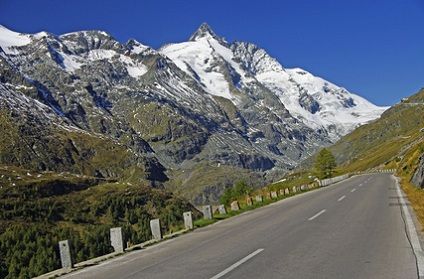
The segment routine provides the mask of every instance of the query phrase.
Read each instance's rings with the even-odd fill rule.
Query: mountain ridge
[[[131,165],[139,175],[152,167],[143,177],[148,180],[153,178],[153,185],[158,183],[190,197],[198,203],[213,201],[227,187],[243,177],[256,177],[258,185],[268,182],[294,167],[320,147],[328,145],[341,135],[366,121],[374,119],[385,109],[377,107],[343,89],[301,70],[291,74],[264,50],[250,43],[229,43],[214,33],[208,25],[202,24],[188,42],[164,45],[158,51],[133,39],[122,44],[104,31],[79,31],[56,36],[41,31],[38,36],[0,30],[0,38],[9,38],[6,43],[0,39],[1,84],[0,107],[11,112],[10,99],[31,98],[51,108],[59,118],[95,137],[105,137],[114,146],[121,146],[127,153],[124,166]],[[106,166],[111,163],[96,160],[92,168],[76,168],[83,174],[107,177],[112,173],[120,179],[125,179],[125,173],[117,174],[115,166]],[[194,173],[206,167],[212,170],[217,179],[206,181]],[[64,155],[70,162],[69,170],[76,170],[72,165],[84,164],[72,155]],[[26,167],[10,157],[0,157],[1,164],[15,164]],[[53,169],[54,165],[33,157],[34,165],[43,165],[47,169]],[[88,144],[91,153],[102,154],[101,146]],[[350,117],[346,122],[336,121],[341,112]],[[362,112],[372,107],[375,114],[367,115]],[[311,125],[305,115],[312,115],[315,125]],[[294,108],[302,111],[296,114],[293,110],[293,102],[300,103]],[[294,96],[287,103],[286,96]],[[15,115],[15,122],[23,121]],[[205,189],[214,189],[205,195]],[[28,109],[16,108],[23,113]],[[230,168],[234,174],[228,174]]]

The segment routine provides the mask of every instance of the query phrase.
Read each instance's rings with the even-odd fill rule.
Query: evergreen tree
[[[327,149],[323,148],[318,154],[315,161],[315,171],[317,172],[317,176],[322,179],[325,178],[331,178],[337,165],[335,158],[331,152]]]

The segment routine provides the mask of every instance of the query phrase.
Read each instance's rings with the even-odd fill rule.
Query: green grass
[[[203,219],[198,219],[194,221],[194,227],[198,228],[202,227],[207,226],[214,223],[218,221],[219,220],[215,218],[211,219],[205,219],[201,218]]]

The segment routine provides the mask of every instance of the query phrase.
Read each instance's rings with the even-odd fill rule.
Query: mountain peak
[[[202,23],[197,30],[193,33],[189,39],[189,41],[196,41],[202,38],[206,38],[208,37],[213,38],[219,41],[223,41],[223,39],[217,35],[216,34],[207,23]]]
[[[147,50],[154,51],[150,47],[141,43],[134,39],[130,39],[126,44],[127,46],[131,51],[133,53],[139,54],[146,51]]]

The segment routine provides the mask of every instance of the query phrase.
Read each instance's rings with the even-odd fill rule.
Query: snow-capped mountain
[[[166,45],[157,50],[134,40],[122,44],[103,31],[82,31],[57,36],[49,33],[21,34],[0,26],[0,113],[8,112],[21,131],[34,131],[34,127],[43,133],[25,140],[32,143],[26,146],[32,151],[19,156],[6,148],[0,150],[0,163],[55,170],[59,169],[117,179],[142,176],[149,180],[162,181],[169,179],[165,186],[187,195],[198,203],[217,198],[222,189],[237,180],[246,179],[259,184],[271,180],[277,174],[292,168],[319,148],[329,144],[358,125],[378,117],[384,109],[375,106],[360,97],[300,69],[286,69],[263,50],[250,43],[229,43],[214,33],[208,25],[204,24],[186,42]],[[59,142],[64,142],[64,150],[58,150],[59,141],[49,140],[61,134]],[[51,153],[64,154],[62,160],[49,158]],[[98,156],[108,153],[115,155],[113,159]],[[96,137],[104,144],[97,144]],[[110,150],[119,150],[118,155]],[[34,110],[29,104],[35,104]]]
[[[231,100],[237,105],[237,95],[234,91],[258,82],[273,92],[292,115],[313,129],[323,128],[327,130],[332,141],[336,140],[341,136],[346,134],[358,126],[379,117],[386,107],[379,107],[359,96],[351,93],[345,89],[314,75],[300,68],[290,69],[284,68],[277,60],[273,58],[264,50],[251,43],[237,42],[230,44],[213,32],[207,24],[202,24],[198,30],[191,36],[188,42],[167,45],[160,49],[161,53],[172,59],[175,64],[192,77],[198,80],[206,91],[211,94],[224,97]]]

